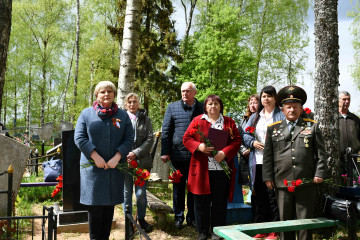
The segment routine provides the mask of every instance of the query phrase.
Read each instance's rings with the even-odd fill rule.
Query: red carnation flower
[[[300,179],[299,179],[295,181],[295,186],[297,187],[301,185],[302,184],[302,180]]]
[[[295,187],[293,186],[289,186],[288,189],[289,192],[294,192],[295,191]]]
[[[288,183],[286,179],[284,179],[284,184],[287,188],[288,187]]]
[[[311,109],[307,108],[304,108],[304,111],[308,114],[310,114],[311,113]]]
[[[140,187],[144,186],[145,182],[146,181],[141,181],[139,185]]]
[[[141,181],[142,180],[138,178],[134,183],[136,185],[140,185]]]
[[[133,160],[130,162],[130,164],[133,168],[137,168],[138,164],[137,161]]]

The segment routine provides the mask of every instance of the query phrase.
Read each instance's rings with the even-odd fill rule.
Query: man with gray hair
[[[178,101],[170,103],[167,108],[165,114],[162,126],[161,147],[161,158],[164,163],[170,161],[176,169],[180,171],[183,175],[181,178],[179,183],[173,183],[173,208],[175,215],[175,227],[179,229],[181,228],[184,221],[186,180],[187,181],[190,163],[191,153],[187,150],[183,144],[183,136],[193,118],[204,113],[203,107],[203,103],[200,103],[195,97],[196,93],[197,93],[195,84],[191,82],[184,82],[181,87],[181,91],[182,99]],[[194,208],[193,196],[191,192],[187,192],[187,206],[188,212],[186,217],[186,221],[188,225],[196,226]]]
[[[342,173],[345,174],[348,172],[346,170],[345,157],[346,150],[349,146],[352,150],[352,153],[358,153],[360,149],[360,119],[354,114],[349,111],[349,109],[351,98],[350,94],[346,91],[339,91],[339,117],[340,139],[340,156],[342,164]]]

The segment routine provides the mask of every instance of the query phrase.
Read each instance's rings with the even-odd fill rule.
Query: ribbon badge
[[[121,119],[111,118],[113,119],[111,119],[113,124],[116,128],[120,129],[120,125]]]

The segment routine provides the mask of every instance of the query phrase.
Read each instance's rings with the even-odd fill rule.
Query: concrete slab
[[[29,156],[30,152],[30,147],[16,141],[11,138],[0,135],[0,172],[6,171],[11,164],[14,170],[13,179],[13,189],[15,192],[15,196],[17,195],[20,188],[21,181],[24,173],[25,172],[26,162]],[[5,216],[7,212],[7,194],[0,194],[0,216]],[[8,190],[8,178],[6,174],[0,177],[0,190]]]

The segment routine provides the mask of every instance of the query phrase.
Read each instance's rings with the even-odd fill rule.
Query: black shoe
[[[205,233],[199,233],[197,240],[206,240],[207,238],[207,234]]]
[[[190,226],[192,226],[196,228],[197,224],[196,226],[196,222],[195,219],[187,219],[186,222],[187,220],[187,225]]]
[[[183,221],[179,220],[175,220],[175,226],[177,229],[181,229],[183,224]]]
[[[144,220],[146,219],[138,219],[139,224],[143,230],[147,233],[151,232],[152,231],[152,227],[149,223]]]
[[[211,238],[211,240],[219,240],[222,238],[220,237],[214,233],[212,233]]]

